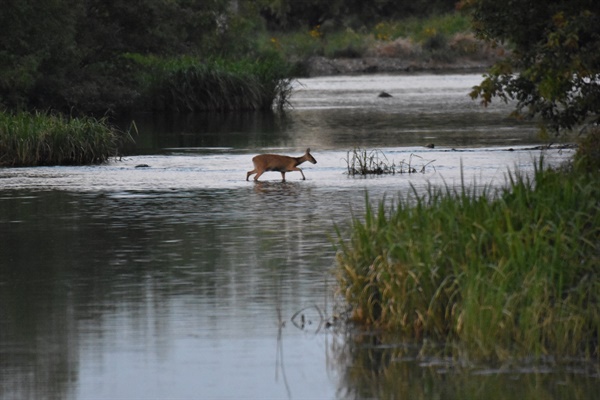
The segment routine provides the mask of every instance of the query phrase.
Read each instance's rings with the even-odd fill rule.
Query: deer
[[[252,174],[256,174],[253,181],[257,181],[262,174],[267,171],[277,171],[281,173],[282,177],[282,182],[285,182],[285,172],[298,171],[302,174],[302,180],[306,180],[302,170],[297,166],[307,161],[311,162],[312,164],[316,164],[317,162],[314,157],[310,154],[310,148],[306,150],[304,155],[300,157],[292,157],[283,155],[271,154],[261,154],[253,157],[252,161],[254,165],[254,169],[252,171],[248,171],[246,178],[247,182]]]

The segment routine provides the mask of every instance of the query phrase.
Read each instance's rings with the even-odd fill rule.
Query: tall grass
[[[124,136],[109,127],[104,119],[97,119],[89,117],[75,118],[38,112],[32,114],[24,112],[13,114],[0,112],[0,166],[74,165],[92,164],[105,162],[110,157],[116,155],[120,141]]]
[[[584,357],[599,360],[600,312],[600,180],[597,174],[559,172],[543,169],[540,162],[533,180],[519,174],[509,175],[509,187],[493,194],[488,188],[482,194],[464,187],[457,190],[430,187],[425,196],[414,192],[399,201],[394,209],[386,210],[382,202],[377,210],[368,205],[364,220],[354,219],[349,241],[340,236],[337,260],[337,276],[340,290],[352,309],[353,319],[360,324],[400,332],[408,339],[428,339],[454,346],[470,358],[505,359],[520,356]]]
[[[274,107],[280,109],[287,105],[291,91],[291,81],[288,65],[278,56],[273,54],[254,60],[229,61],[220,59],[204,60],[189,56],[171,59],[163,59],[155,57],[132,54],[127,56],[143,67],[141,73],[142,107],[158,111],[192,112],[197,111],[215,111],[270,110]]]

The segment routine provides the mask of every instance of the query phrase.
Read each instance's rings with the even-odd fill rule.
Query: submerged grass
[[[492,193],[489,188],[482,193],[463,187],[458,190],[431,187],[424,196],[414,191],[388,212],[381,203],[376,211],[368,205],[364,221],[354,219],[349,241],[340,238],[337,259],[337,276],[340,289],[352,310],[352,318],[361,325],[401,332],[408,339],[428,339],[453,346],[457,343],[462,355],[471,358],[504,360],[518,356],[582,357],[599,360],[600,309],[600,180],[597,174],[552,171],[543,168],[540,161],[533,180],[519,174],[511,174],[508,188]]]
[[[351,151],[348,151],[346,156],[347,172],[350,176],[362,176],[373,175],[413,173],[419,172],[424,173],[426,169],[434,160],[422,163],[419,167],[413,163],[413,158],[418,158],[422,160],[422,158],[414,154],[410,154],[408,163],[403,160],[397,164],[395,161],[389,161],[383,152],[377,149],[369,150],[361,148],[355,148]]]
[[[23,112],[15,114],[0,112],[0,166],[76,165],[92,164],[105,162],[110,157],[116,155],[119,144],[124,135],[109,127],[105,120],[88,117],[76,118],[38,112],[34,113]]]

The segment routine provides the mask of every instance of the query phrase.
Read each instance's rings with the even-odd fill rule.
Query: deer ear
[[[307,148],[306,153],[310,153],[310,148]]]

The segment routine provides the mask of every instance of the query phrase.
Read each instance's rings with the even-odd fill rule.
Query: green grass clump
[[[104,119],[98,119],[87,117],[75,118],[37,112],[32,114],[24,112],[13,114],[0,112],[0,166],[77,165],[93,164],[105,162],[110,156],[115,156],[122,136],[107,125]]]
[[[600,177],[593,173],[544,170],[540,163],[533,180],[518,174],[511,174],[509,187],[496,193],[477,193],[464,187],[458,191],[431,187],[426,195],[419,195],[414,191],[388,212],[381,202],[377,211],[368,205],[364,221],[354,219],[349,241],[340,238],[337,259],[337,276],[340,290],[352,309],[353,319],[361,325],[401,332],[406,339],[428,339],[457,348],[471,358],[504,360],[518,356],[542,356],[599,358],[600,312]]]
[[[233,61],[220,59],[204,60],[194,57],[183,57],[172,59],[163,59],[156,57],[131,54],[127,56],[139,63],[144,70],[141,74],[142,107],[158,111],[192,112],[197,111],[230,111],[253,110],[270,110],[274,107],[281,109],[287,104],[291,93],[291,81],[288,64],[275,53],[255,60],[243,60]]]

